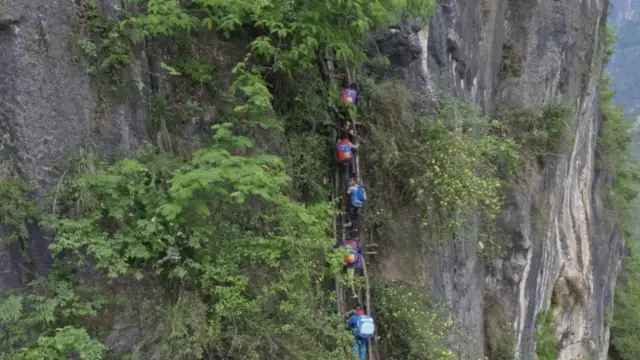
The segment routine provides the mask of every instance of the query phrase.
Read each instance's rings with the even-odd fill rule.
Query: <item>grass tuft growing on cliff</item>
[[[484,320],[486,356],[490,359],[495,360],[514,360],[515,342],[515,332],[506,318],[499,300],[495,298],[488,298],[485,301]]]
[[[3,228],[3,241],[7,244],[19,239],[27,238],[26,223],[32,220],[37,214],[37,205],[32,201],[33,195],[33,189],[21,179],[14,177],[10,177],[0,181],[0,224]]]
[[[556,326],[555,315],[552,309],[541,311],[536,315],[535,349],[538,360],[557,360],[560,348],[559,347],[559,342],[556,338]]]

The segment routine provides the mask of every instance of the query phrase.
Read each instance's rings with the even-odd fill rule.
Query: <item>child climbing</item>
[[[349,186],[346,192],[346,196],[348,196],[347,207],[347,212],[350,221],[343,226],[347,227],[351,227],[352,232],[358,233],[360,228],[360,219],[359,210],[363,205],[366,200],[366,192],[364,187],[360,184],[358,184],[356,177],[352,176],[349,180]]]
[[[375,324],[373,318],[366,314],[365,310],[358,306],[356,306],[354,311],[347,320],[346,323],[349,329],[351,329],[354,337],[354,343],[353,347],[354,351],[360,360],[366,360],[366,350],[368,339],[372,337],[375,331]]]
[[[362,247],[353,236],[350,240],[346,240],[341,243],[337,243],[333,248],[341,247],[344,251],[344,266],[348,283],[351,288],[353,298],[359,298],[355,288],[355,283],[356,269],[358,272],[358,276],[362,276],[362,267],[361,263]]]
[[[336,147],[337,149],[337,159],[342,168],[344,174],[345,186],[347,186],[350,177],[356,175],[355,172],[356,168],[355,163],[355,151],[358,146],[352,143],[349,139],[345,137],[338,140]]]
[[[355,128],[355,120],[357,112],[358,95],[358,86],[355,82],[347,85],[346,78],[345,80],[345,85],[342,90],[340,94],[343,105],[342,116],[345,128],[350,135],[352,135]]]

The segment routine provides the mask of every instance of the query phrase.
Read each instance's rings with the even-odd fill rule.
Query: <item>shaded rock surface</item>
[[[561,359],[606,359],[609,334],[602,315],[611,310],[613,290],[620,259],[620,239],[606,230],[599,190],[601,176],[595,169],[595,146],[600,126],[598,88],[603,52],[602,28],[606,17],[607,1],[560,2],[552,0],[441,0],[438,13],[432,18],[407,21],[374,37],[379,52],[389,56],[392,66],[385,76],[403,79],[417,92],[416,106],[426,114],[433,110],[434,98],[443,93],[474,102],[488,112],[510,105],[539,105],[560,101],[571,104],[575,115],[572,120],[573,137],[566,153],[546,155],[544,167],[531,170],[529,182],[514,191],[501,218],[509,245],[506,257],[486,263],[478,254],[477,239],[456,239],[452,244],[426,247],[420,256],[403,254],[398,249],[386,249],[379,266],[386,277],[402,279],[413,277],[430,284],[432,295],[450,306],[454,317],[472,340],[452,339],[461,358],[485,359],[484,311],[487,299],[501,299],[499,306],[513,332],[516,359],[533,359],[536,313],[554,304],[561,343]],[[163,84],[152,85],[151,71],[159,54],[141,55],[131,69],[139,85],[120,106],[107,106],[95,95],[84,64],[76,62],[69,49],[73,36],[75,6],[72,1],[20,0],[0,0],[0,134],[1,174],[20,173],[35,185],[41,202],[60,176],[55,166],[82,149],[97,149],[104,153],[128,151],[140,145],[147,136],[145,128],[150,104],[149,89]],[[15,287],[23,283],[21,250],[12,245],[0,248],[0,288]],[[33,225],[30,231],[31,255],[40,275],[45,273],[49,262],[42,230]],[[419,226],[399,217],[389,225],[400,238],[424,239]],[[104,13],[116,16],[122,5],[117,0],[98,2]],[[411,256],[419,266],[415,270],[399,269],[397,263]],[[534,208],[542,206],[541,215],[535,216]],[[111,335],[110,343],[122,342]]]

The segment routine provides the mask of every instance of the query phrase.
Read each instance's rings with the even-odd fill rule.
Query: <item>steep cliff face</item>
[[[62,174],[55,168],[68,160],[70,155],[86,150],[97,149],[105,153],[130,150],[138,146],[144,138],[148,105],[142,92],[149,86],[140,87],[140,92],[131,92],[124,103],[109,109],[95,93],[86,68],[70,50],[78,20],[77,16],[78,10],[75,2],[21,1],[0,1],[0,45],[3,50],[0,56],[0,121],[2,129],[2,143],[1,152],[3,177],[9,174],[21,174],[35,186],[39,202],[43,205],[47,203],[45,199]],[[24,282],[25,262],[35,262],[38,277],[46,273],[49,262],[43,233],[33,225],[27,250],[27,259],[22,258],[19,244],[15,242],[9,245],[11,256],[3,259],[1,263],[0,287],[14,287]],[[140,73],[147,73],[140,78],[145,86],[148,81],[148,72],[145,68],[145,60],[132,65]]]
[[[484,356],[484,329],[483,308],[493,308],[495,300],[515,332],[516,359],[531,359],[535,346],[536,313],[549,307],[555,311],[561,359],[605,359],[609,333],[602,315],[611,311],[613,288],[619,264],[620,244],[618,237],[606,230],[599,191],[600,175],[596,169],[596,144],[600,123],[598,89],[603,53],[603,32],[607,2],[560,3],[553,1],[486,1],[481,2],[463,1],[440,1],[441,9],[427,28],[419,30],[408,23],[403,29],[390,29],[379,41],[408,42],[411,46],[398,46],[391,42],[384,48],[396,67],[389,75],[402,77],[430,98],[442,91],[475,102],[489,112],[509,105],[536,106],[561,101],[572,105],[575,114],[571,125],[574,136],[567,152],[545,156],[544,164],[529,170],[526,182],[513,189],[501,219],[508,242],[508,255],[504,259],[490,261],[486,266],[476,255],[476,245],[474,239],[459,239],[452,245],[431,249],[426,272],[435,296],[451,306],[456,317],[475,341],[464,342],[461,351],[476,359]],[[403,277],[394,270],[397,258],[390,256],[383,266],[388,276]],[[401,55],[396,52],[415,48],[413,53]],[[410,237],[417,234],[404,231]]]
[[[544,162],[529,169],[527,180],[514,188],[500,219],[508,246],[507,256],[486,262],[478,253],[478,239],[459,238],[449,245],[430,246],[417,260],[422,270],[417,277],[430,283],[433,296],[451,307],[453,316],[473,341],[455,341],[459,352],[474,360],[485,358],[485,316],[488,308],[497,308],[513,332],[516,359],[533,359],[537,312],[550,307],[556,312],[557,338],[561,343],[560,359],[606,359],[608,332],[603,315],[610,310],[620,254],[618,236],[607,232],[599,192],[600,175],[596,170],[596,142],[600,126],[598,88],[604,48],[602,36],[608,3],[603,0],[564,3],[551,0],[441,0],[439,10],[426,27],[408,21],[376,37],[377,49],[391,60],[392,66],[386,76],[404,79],[416,92],[418,106],[429,113],[431,101],[442,92],[476,103],[489,113],[510,106],[540,105],[562,101],[574,109],[568,150],[560,154],[544,154]],[[0,111],[3,168],[23,174],[35,184],[42,198],[63,174],[55,173],[55,165],[79,150],[93,147],[105,152],[132,150],[144,140],[149,105],[148,89],[152,88],[147,61],[142,54],[132,68],[140,80],[123,105],[105,106],[96,95],[83,65],[76,62],[68,47],[74,34],[74,2],[1,0],[0,5]],[[15,287],[24,282],[19,248],[2,251],[0,287]],[[388,248],[378,267],[389,278],[407,279],[411,274],[397,268],[397,261],[407,255]],[[410,241],[424,237],[418,225],[397,218],[388,226],[395,235]],[[32,236],[33,259],[46,256],[42,236]],[[101,4],[109,14],[118,11],[117,1]],[[36,261],[44,274],[47,261]]]

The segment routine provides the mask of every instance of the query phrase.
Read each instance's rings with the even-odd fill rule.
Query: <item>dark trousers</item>
[[[359,208],[351,205],[350,203],[347,208],[347,213],[351,222],[351,230],[355,232],[358,232],[360,227],[360,219]]]

